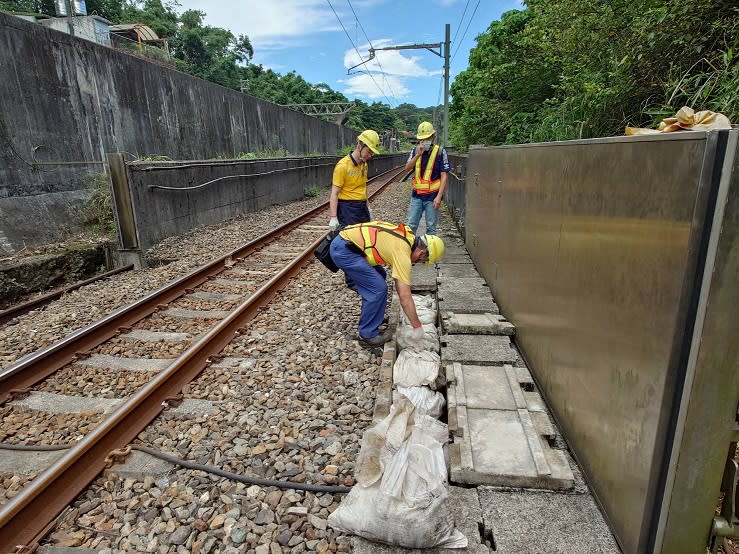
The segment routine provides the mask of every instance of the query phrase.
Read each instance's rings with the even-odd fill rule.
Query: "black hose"
[[[351,487],[324,485],[317,485],[265,479],[236,474],[211,466],[190,462],[148,447],[137,445],[130,445],[131,449],[137,450],[179,466],[212,474],[248,484],[252,484],[264,487],[271,486],[282,488],[315,492],[321,492],[334,494],[341,493],[349,493]],[[67,449],[75,445],[70,444],[54,445],[29,445],[0,443],[0,449],[22,451],[53,451]]]

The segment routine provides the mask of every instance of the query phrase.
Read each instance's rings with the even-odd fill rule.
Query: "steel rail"
[[[168,400],[173,398],[207,366],[210,357],[219,353],[238,335],[238,330],[256,316],[293,277],[297,276],[303,267],[314,260],[313,251],[325,237],[316,240],[226,317],[117,409],[105,420],[29,484],[15,497],[0,509],[0,552],[12,552],[19,548],[37,544],[49,529],[54,520],[74,499],[106,467],[106,459],[111,452],[127,445],[162,411]]]
[[[168,304],[186,293],[187,289],[193,288],[227,269],[232,261],[241,259],[272,242],[280,235],[295,228],[328,207],[329,202],[325,202],[229,253],[150,293],[131,304],[118,308],[100,320],[78,330],[64,338],[38,351],[26,355],[0,372],[0,404],[5,402],[15,393],[24,391],[117,334],[120,329],[129,327],[157,310],[159,306]],[[398,176],[406,172],[401,168],[395,168],[371,178],[373,182],[383,177],[388,177],[369,197],[377,195]]]
[[[134,268],[133,264],[102,273],[81,281],[74,283],[63,288],[15,305],[0,312],[0,326],[6,322],[26,313],[31,310],[44,305],[60,297],[66,293],[103,279]]]

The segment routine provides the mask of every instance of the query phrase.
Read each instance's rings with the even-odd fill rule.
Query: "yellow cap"
[[[369,148],[373,153],[378,154],[379,152],[380,141],[378,133],[371,129],[369,129],[364,131],[358,136],[357,140],[361,142]]]
[[[428,254],[428,258],[425,264],[432,264],[438,261],[444,255],[445,249],[445,245],[442,239],[435,235],[427,234],[423,236],[424,243],[425,242]]]
[[[431,122],[423,121],[418,125],[417,139],[422,140],[432,136],[436,133],[436,132]]]

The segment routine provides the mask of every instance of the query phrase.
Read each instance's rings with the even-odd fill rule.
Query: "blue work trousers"
[[[353,201],[339,200],[337,206],[337,218],[341,226],[343,226],[366,222],[370,221],[370,216],[366,201]]]
[[[437,231],[436,229],[439,215],[439,210],[435,209],[433,205],[435,194],[429,194],[428,199],[413,195],[411,197],[407,218],[407,222],[413,233],[417,236],[417,231],[422,215],[425,215],[426,234],[436,235]]]
[[[383,322],[388,292],[384,269],[380,266],[371,266],[363,255],[350,248],[346,241],[338,235],[331,243],[330,252],[334,263],[343,270],[347,279],[351,279],[362,299],[361,309],[358,330],[360,337],[367,339],[373,338],[379,334],[379,326]]]

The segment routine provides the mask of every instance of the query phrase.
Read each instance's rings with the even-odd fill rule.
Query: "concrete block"
[[[2,450],[0,457],[0,473],[8,473],[22,475],[32,475],[37,474],[44,470],[66,453],[68,450],[48,451],[28,451]]]
[[[510,337],[493,335],[446,335],[441,338],[441,355],[443,363],[454,362],[460,362],[472,365],[496,365],[515,362],[517,358],[517,353],[511,346]]]
[[[120,335],[120,338],[130,340],[135,340],[143,342],[183,342],[192,338],[192,335],[188,333],[166,332],[151,331],[142,329],[135,329],[127,333]]]
[[[92,414],[102,414],[111,412],[124,400],[90,397],[84,397],[70,396],[48,392],[34,391],[16,400],[11,401],[10,405],[26,410],[34,410],[57,414],[62,413],[75,413],[88,412]]]
[[[165,310],[161,313],[167,316],[186,319],[224,319],[231,312],[223,310],[190,310],[178,308],[170,308]]]
[[[109,355],[93,354],[91,356],[77,360],[76,363],[90,367],[114,370],[139,371],[148,372],[157,372],[167,367],[172,363],[172,359],[155,359],[133,358],[123,358]]]
[[[471,257],[467,254],[451,254],[445,253],[442,261],[446,264],[468,264],[472,263]]]
[[[443,281],[439,283],[437,295],[439,302],[439,309],[443,312],[470,313],[484,314],[485,313],[498,314],[499,310],[493,299],[489,289],[484,285],[484,281],[480,278],[460,278],[449,281]]]
[[[463,436],[454,435],[454,445],[459,451],[457,459],[451,459],[451,481],[458,483],[565,490],[571,489],[575,482],[567,460],[562,451],[552,449],[542,442],[528,411],[524,409],[514,410],[492,410],[468,408],[464,406],[457,406],[457,424],[464,427]]]
[[[411,288],[413,292],[417,292],[436,291],[437,285],[437,269],[435,265],[416,264],[412,270],[412,283]]]
[[[442,311],[441,316],[443,333],[452,334],[504,335],[513,336],[515,333],[515,326],[509,322],[500,314],[487,313],[483,314],[465,313],[459,313],[452,311]]]
[[[462,263],[448,263],[445,256],[439,264],[439,276],[442,281],[459,278],[482,278],[472,262],[468,264]]]
[[[143,481],[146,476],[157,478],[171,471],[175,466],[172,464],[146,453],[136,450],[132,450],[122,463],[114,465],[103,472],[107,477],[114,473],[121,479],[131,478]]]

